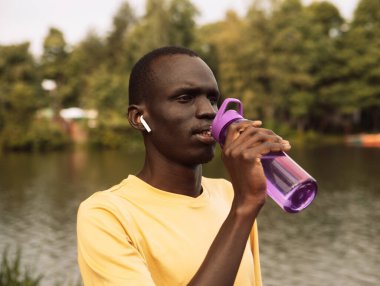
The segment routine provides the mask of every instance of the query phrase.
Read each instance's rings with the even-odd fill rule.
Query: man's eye
[[[181,103],[186,103],[191,101],[195,98],[194,97],[193,95],[182,95],[178,97],[177,96],[177,101]]]
[[[213,103],[213,105],[217,104],[218,100],[218,96],[209,96],[209,99],[212,105]]]

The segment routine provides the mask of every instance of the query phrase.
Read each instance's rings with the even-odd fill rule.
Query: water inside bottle
[[[267,181],[267,192],[282,208],[288,212],[298,212],[306,207],[311,203],[315,196],[317,189],[316,181],[293,160],[283,152],[278,152],[274,153],[270,153],[264,156],[261,161]]]

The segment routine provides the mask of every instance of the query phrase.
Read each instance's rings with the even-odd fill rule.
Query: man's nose
[[[197,109],[196,116],[199,118],[203,118],[214,119],[216,115],[217,109],[217,108],[216,104],[213,104],[208,97],[209,96],[205,96],[201,95],[203,96],[198,96],[197,101]]]

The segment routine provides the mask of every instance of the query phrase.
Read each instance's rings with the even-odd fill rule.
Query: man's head
[[[153,65],[155,61],[162,57],[176,55],[187,55],[193,57],[200,57],[197,53],[189,49],[183,47],[171,46],[166,46],[154,50],[148,53],[141,58],[134,66],[131,73],[129,81],[129,105],[138,104],[147,99],[150,93],[149,88],[157,75],[155,74],[153,69]]]
[[[128,111],[128,117],[132,126],[141,131],[145,130],[141,122],[142,115],[152,130],[151,134],[144,132],[144,141],[148,152],[169,161],[193,166],[198,164],[207,162],[213,158],[215,143],[211,136],[210,126],[216,114],[219,92],[216,80],[210,68],[195,52],[184,48],[168,47],[152,51],[138,62],[133,70],[130,81],[130,103]]]

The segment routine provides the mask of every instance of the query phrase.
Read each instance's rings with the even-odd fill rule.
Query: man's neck
[[[201,181],[202,177],[202,166],[201,164],[194,166],[185,166],[173,163],[163,159],[150,160],[146,157],[143,169],[136,176],[152,186],[161,190],[193,197],[196,197],[200,195],[202,191]]]

